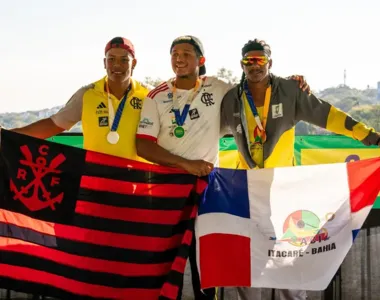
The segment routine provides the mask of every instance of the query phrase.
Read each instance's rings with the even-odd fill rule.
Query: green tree
[[[150,77],[145,77],[143,83],[144,84],[149,86],[149,85],[151,86],[156,87],[163,82],[163,80],[159,78],[154,79]]]
[[[232,71],[227,69],[223,67],[219,69],[216,76],[220,78],[224,79],[229,82],[227,83],[237,84],[239,82],[239,78],[238,78],[235,76],[234,76]]]
[[[355,119],[364,123],[368,126],[373,127],[376,131],[380,131],[380,104],[376,104],[378,105],[366,105],[355,107],[348,113]]]
[[[341,100],[338,100],[335,105],[337,107],[346,112],[350,111],[353,107],[360,106],[360,101],[359,97],[353,96],[349,97],[347,97]]]

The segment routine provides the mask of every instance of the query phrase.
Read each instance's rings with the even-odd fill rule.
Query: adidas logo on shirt
[[[106,108],[105,104],[102,102],[97,106],[97,110],[98,109]]]
[[[96,114],[107,114],[108,112],[108,111],[105,104],[103,103],[105,102],[99,102],[101,103],[97,106],[96,110]]]

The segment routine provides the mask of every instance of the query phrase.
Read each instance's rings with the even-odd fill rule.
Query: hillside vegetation
[[[339,86],[325,89],[321,91],[314,91],[314,94],[353,116],[356,119],[364,122],[378,131],[380,131],[380,101],[376,100],[377,90],[369,88],[364,90],[353,89],[347,86]],[[0,114],[0,125],[6,128],[14,128],[24,126],[40,119],[48,117],[58,111],[63,106],[58,106],[36,111],[27,111],[20,113],[6,113]],[[306,123],[300,122],[296,128],[296,134],[301,135],[324,134],[331,134],[325,130]],[[221,77],[231,82],[237,82],[238,78],[233,76],[231,71],[222,68],[218,71],[217,76]],[[154,79],[146,77],[143,83],[156,86],[162,81],[160,78]],[[81,124],[79,123],[70,130],[73,132],[81,132]]]

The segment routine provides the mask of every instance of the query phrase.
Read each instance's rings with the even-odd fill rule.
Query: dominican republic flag
[[[0,287],[23,292],[66,299],[142,299],[147,300],[176,299],[183,280],[183,275],[193,235],[194,221],[197,210],[197,205],[202,189],[199,178],[175,169],[151,165],[33,138],[2,129],[1,133],[0,188]]]
[[[197,255],[202,288],[235,286],[240,287],[262,287],[284,289],[311,290],[325,290],[353,244],[354,240],[368,215],[380,190],[380,157],[356,162],[256,170],[242,170],[216,169],[213,173],[199,209],[199,215],[196,221]]]

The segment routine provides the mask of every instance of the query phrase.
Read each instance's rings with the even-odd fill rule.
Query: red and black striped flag
[[[1,143],[0,244],[0,287],[25,292],[66,299],[176,299],[179,287],[182,283],[184,270],[192,237],[198,198],[204,186],[197,178],[174,169],[141,163],[42,140],[3,130],[1,130]]]

